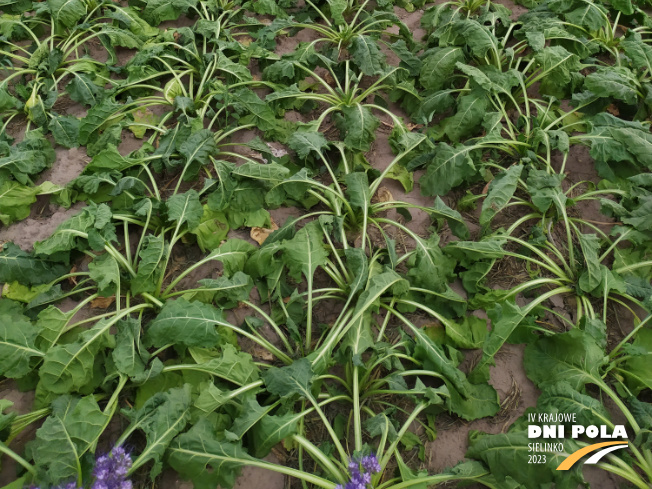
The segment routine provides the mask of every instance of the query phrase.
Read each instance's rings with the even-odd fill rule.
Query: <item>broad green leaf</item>
[[[476,171],[471,155],[473,148],[459,144],[453,147],[445,143],[438,143],[434,156],[428,165],[425,173],[419,181],[422,195],[432,196],[435,195],[444,195],[467,179],[475,175]]]
[[[65,328],[74,315],[74,310],[69,312],[63,312],[56,307],[51,305],[39,313],[36,325],[39,330],[39,334],[36,342],[38,349],[46,353],[59,339],[63,333]]]
[[[302,274],[307,278],[312,278],[317,268],[326,264],[328,258],[328,254],[324,247],[323,238],[323,232],[317,222],[311,222],[298,231],[292,239],[283,242],[283,259],[293,276],[297,278]]]
[[[482,206],[482,212],[480,218],[480,224],[484,226],[490,223],[494,216],[503,209],[509,202],[513,196],[523,169],[523,165],[514,165],[509,168],[499,173],[490,184],[487,194]]]
[[[79,129],[79,143],[82,145],[87,145],[91,140],[91,136],[110,120],[123,105],[117,103],[110,98],[105,98],[101,103],[94,106],[89,110],[86,116],[81,121]]]
[[[40,385],[46,390],[56,394],[61,394],[78,391],[92,380],[96,356],[100,350],[112,343],[112,337],[109,336],[110,320],[102,319],[91,328],[80,334],[77,341],[63,345],[56,345],[49,349],[45,356],[44,361],[39,371]]]
[[[91,76],[85,73],[74,72],[71,81],[67,84],[65,89],[71,99],[81,104],[87,105],[92,107],[102,100],[106,93],[102,86],[95,83]],[[57,117],[71,122],[67,125],[65,125],[61,128],[68,137],[62,139],[65,141],[74,135],[79,137],[80,123],[78,119],[75,124],[74,118],[69,116],[59,116]],[[57,137],[52,127],[49,128],[53,132],[58,143],[63,144]],[[79,142],[72,140],[73,143],[79,146]],[[53,126],[51,121],[50,126]]]
[[[227,343],[222,346],[220,355],[214,357],[208,361],[200,361],[199,353],[191,349],[191,353],[198,363],[197,365],[186,365],[188,369],[205,372],[229,381],[238,385],[244,385],[258,379],[259,371],[250,354],[237,351],[233,345]]]
[[[151,25],[156,26],[165,21],[170,20],[175,20],[181,15],[189,11],[197,3],[196,0],[174,0],[170,1],[164,0],[148,0],[141,14],[144,20]]]
[[[205,165],[209,163],[209,156],[217,152],[217,147],[215,141],[215,134],[211,131],[207,129],[203,129],[190,135],[179,147],[179,153],[185,157],[184,179],[189,180],[197,176],[200,166]]]
[[[487,336],[487,327],[486,320],[473,316],[466,316],[460,321],[455,321],[449,320],[445,323],[446,333],[447,337],[451,340],[456,347],[464,349],[476,349],[481,348]]]
[[[43,258],[38,258],[33,255],[23,251],[17,246],[12,243],[4,243],[0,252],[0,282],[8,282],[19,281],[24,284],[35,285],[47,283],[52,281],[65,274],[68,270],[66,266],[59,263],[51,262]]]
[[[176,223],[178,228],[187,222],[188,224],[188,229],[194,229],[199,225],[203,212],[203,208],[200,202],[198,193],[194,190],[190,190],[184,193],[174,195],[167,200],[166,205],[168,212],[168,219]]]
[[[277,124],[273,110],[251,90],[243,88],[239,90],[232,95],[243,110],[251,115],[243,118],[242,123],[254,123],[261,131],[269,131],[274,129]]]
[[[603,350],[596,344],[594,339],[586,333],[578,329],[573,329],[568,332],[540,338],[535,342],[527,346],[525,352],[524,366],[528,377],[540,387],[553,384],[559,381],[566,381],[575,389],[580,389],[587,383],[594,383],[601,380],[598,370],[607,360]]]
[[[527,310],[518,306],[512,302],[507,301],[502,303],[498,303],[493,309],[489,311],[492,327],[482,348],[483,349],[482,358],[469,376],[474,380],[480,380],[489,381],[489,376],[488,366],[494,365],[494,358],[500,349],[514,331],[527,315]]]
[[[431,340],[421,329],[414,328],[416,346],[414,356],[422,362],[424,367],[432,370],[442,376],[449,395],[448,406],[451,411],[466,420],[471,420],[494,415],[500,408],[496,391],[489,384],[471,384],[467,379],[462,371],[455,367],[453,363],[445,354],[442,348]]]
[[[435,49],[433,53],[427,56],[423,61],[420,74],[420,82],[425,89],[432,90],[440,90],[446,83],[455,69],[457,62],[464,61],[464,55],[463,50],[459,47],[447,47]]]
[[[216,279],[203,279],[199,281],[202,290],[192,294],[196,297],[203,299],[207,297],[210,302],[215,302],[222,307],[235,307],[238,302],[249,300],[251,291],[254,285],[250,276],[238,271],[230,278],[223,276]]]
[[[230,441],[240,440],[251,428],[270,412],[273,406],[269,406],[261,407],[254,395],[244,400],[238,417],[234,419],[233,424],[228,431],[229,431],[228,437],[234,439]]]
[[[586,27],[589,31],[597,31],[602,28],[611,28],[606,18],[608,14],[603,7],[596,3],[587,1],[585,2],[581,2],[581,6],[565,14],[566,20],[571,23],[582,27]]]
[[[306,358],[302,358],[294,361],[291,365],[279,368],[275,367],[269,368],[262,376],[268,391],[283,398],[299,395],[304,398],[312,397],[310,392],[313,376],[313,372],[310,361]]]
[[[636,350],[638,353],[634,354],[622,364],[622,367],[617,370],[625,379],[626,384],[631,390],[635,397],[642,391],[646,389],[652,389],[652,373],[649,368],[652,357],[652,330],[644,328],[639,330],[632,343],[632,351]]]
[[[575,54],[571,53],[561,46],[551,46],[545,48],[535,55],[535,60],[542,74],[546,73],[541,82],[540,90],[543,95],[550,95],[560,98],[564,98],[569,91],[569,87],[573,73],[577,73],[581,68],[579,57]]]
[[[285,179],[290,176],[290,170],[282,165],[274,163],[262,164],[247,162],[233,170],[232,174],[240,176],[268,182],[272,183],[276,183]]]
[[[69,28],[73,27],[86,13],[86,4],[81,0],[47,0],[48,7],[55,22],[61,26]]]
[[[580,289],[586,292],[590,292],[597,288],[602,281],[602,276],[600,268],[599,256],[600,246],[600,241],[597,235],[593,234],[580,234],[578,236],[586,268],[580,277],[579,282]]]
[[[30,364],[31,359],[35,357],[42,357],[43,353],[35,347],[35,340],[39,333],[39,329],[30,322],[27,317],[14,311],[9,311],[4,308],[0,308],[0,375],[10,378],[19,378],[24,376],[31,371]]]
[[[3,225],[8,226],[14,222],[28,217],[30,213],[32,204],[37,200],[38,187],[30,187],[11,180],[5,180],[0,187],[0,221]]]
[[[459,212],[448,207],[439,196],[437,196],[432,207],[429,208],[429,213],[434,217],[445,219],[454,235],[463,240],[469,238],[469,232],[467,224]]]
[[[385,64],[385,57],[378,46],[377,42],[369,36],[363,35],[358,35],[353,38],[348,49],[355,63],[365,75],[371,76],[383,73]]]
[[[190,431],[179,436],[171,445],[168,451],[169,464],[184,478],[191,479],[196,489],[213,489],[217,487],[232,488],[240,472],[241,467],[252,461],[261,462],[247,454],[239,444],[225,441],[220,441],[213,435],[213,431],[207,422],[199,422]]]
[[[602,403],[598,400],[585,394],[583,394],[574,389],[567,382],[561,381],[543,389],[537,401],[537,408],[539,412],[548,413],[572,413],[576,415],[576,424],[585,425],[599,425],[611,423],[611,417]]]
[[[172,441],[186,426],[190,418],[191,396],[191,387],[188,383],[182,387],[173,388],[166,392],[158,392],[153,396],[138,410],[122,411],[132,421],[128,430],[136,428],[142,430],[145,434],[147,445],[134,461],[132,468],[138,468],[152,459],[154,463],[150,471],[150,475],[153,479],[161,472],[163,456]]]
[[[375,132],[380,124],[379,119],[372,113],[370,109],[360,104],[350,106],[342,106],[341,113],[336,113],[335,121],[338,128],[344,136],[343,142],[351,149],[365,152],[369,150],[371,143],[375,138]]]
[[[596,71],[586,76],[584,83],[585,87],[599,97],[621,100],[630,105],[636,104],[638,99],[637,90],[637,80],[633,73],[628,69],[623,67],[609,67],[608,69],[604,68],[600,68]]]
[[[121,320],[116,323],[117,330],[116,341],[116,345],[112,353],[112,357],[116,367],[119,372],[130,377],[141,375],[145,372],[145,365],[149,358],[149,354],[141,344],[140,339],[141,326],[139,321],[134,318],[128,317],[127,319]]]
[[[109,297],[113,295],[119,295],[120,291],[118,289],[120,282],[120,269],[117,261],[111,254],[105,254],[94,259],[88,266],[90,278],[97,283],[98,292],[101,297]]]
[[[434,232],[430,239],[420,241],[417,246],[416,253],[411,256],[408,262],[409,270],[407,276],[410,281],[414,286],[436,292],[440,292],[444,290],[450,278],[454,275],[455,261],[449,257],[445,256],[439,246],[439,236]]]
[[[481,125],[486,111],[489,105],[489,101],[485,93],[479,90],[475,90],[466,95],[460,96],[457,102],[457,110],[456,114],[446,120],[443,124],[444,131],[451,141],[457,142],[473,134]]]
[[[80,121],[75,117],[57,115],[51,118],[48,128],[52,133],[57,143],[58,144],[67,148],[74,148],[79,146],[79,131]]]
[[[53,485],[70,480],[81,480],[80,459],[88,451],[93,449],[94,444],[104,429],[109,417],[101,411],[93,395],[80,398],[66,395],[58,398],[52,404],[52,413],[37,431],[35,440],[31,446],[36,468],[41,482]]]
[[[322,133],[318,132],[300,132],[294,132],[288,141],[288,146],[294,151],[295,151],[298,157],[304,159],[313,151],[318,154],[322,154],[323,150],[328,147],[328,142]]]
[[[369,207],[371,198],[369,184],[367,174],[363,172],[353,172],[346,175],[344,180],[347,187],[346,191],[346,195],[352,208],[354,209],[361,210]]]
[[[211,347],[217,344],[220,339],[217,329],[217,324],[224,321],[223,313],[219,310],[210,305],[196,301],[192,302],[180,298],[175,300],[168,300],[154,320],[150,322],[146,329],[145,342],[148,346],[160,347],[172,343],[188,346]]]
[[[154,292],[161,272],[159,265],[164,257],[168,252],[168,247],[162,236],[147,235],[142,242],[142,246],[139,252],[139,258],[136,276],[131,279],[131,289],[132,293],[137,294],[144,292]]]
[[[51,165],[54,161],[56,157],[49,140],[45,138],[41,130],[40,129],[27,132],[23,140],[14,146],[10,147],[8,156],[0,157],[0,179],[4,180],[6,174],[12,175],[16,180],[22,184],[26,184],[30,182],[30,176],[35,175]]]
[[[253,436],[254,456],[261,458],[267,456],[274,446],[286,438],[298,432],[300,414],[289,413],[282,416],[266,415],[252,429]]]

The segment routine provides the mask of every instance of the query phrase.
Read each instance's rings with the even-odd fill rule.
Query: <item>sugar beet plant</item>
[[[34,393],[32,410],[17,414],[8,400],[0,400],[0,451],[14,487],[133,487],[156,485],[169,469],[199,488],[232,487],[244,466],[283,473],[291,487],[336,489],[423,488],[443,483],[480,484],[490,488],[543,487],[574,488],[586,484],[581,466],[557,472],[558,463],[591,439],[564,440],[563,451],[547,451],[543,464],[528,464],[527,421],[539,413],[574,413],[581,424],[627,425],[630,448],[607,456],[597,466],[637,488],[652,484],[649,321],[652,304],[649,209],[652,138],[649,133],[650,19],[637,2],[535,1],[517,21],[500,2],[454,1],[427,7],[419,19],[426,35],[416,40],[403,14],[422,6],[418,2],[294,1],[133,0],[126,3],[48,0],[40,3],[5,1],[0,22],[0,221],[6,226],[27,217],[36,199],[79,209],[29,252],[8,241],[0,248],[0,371],[3,385]],[[499,435],[470,431],[466,459],[437,473],[427,468],[425,451],[437,446],[442,417],[465,421],[511,414],[492,384],[492,367],[506,343],[525,344],[524,371],[542,394]],[[88,156],[83,172],[67,185],[56,185],[41,178],[62,150],[79,147]],[[577,153],[593,159],[589,180],[575,175]],[[377,140],[385,139],[394,155],[380,166]],[[415,215],[427,220],[425,228],[411,226]],[[125,138],[139,142],[129,151],[122,145]],[[273,220],[291,208],[284,223]],[[416,177],[422,198],[412,193]],[[628,313],[631,325],[617,322]]]

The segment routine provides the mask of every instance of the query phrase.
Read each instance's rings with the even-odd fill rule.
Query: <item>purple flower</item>
[[[376,456],[372,454],[368,456],[364,456],[361,461],[362,466],[366,472],[374,474],[380,472],[381,468]]]
[[[352,458],[348,464],[348,468],[350,479],[344,486],[340,485],[336,486],[335,489],[366,489],[371,483],[371,475],[380,472],[381,468],[376,456],[374,454],[360,458]]]
[[[132,483],[127,478],[128,472],[132,465],[132,461],[130,456],[123,447],[119,446],[113,448],[108,455],[103,455],[97,458],[93,473],[95,480],[90,489],[132,489]]]

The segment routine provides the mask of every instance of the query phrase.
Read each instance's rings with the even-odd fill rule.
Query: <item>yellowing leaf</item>
[[[271,228],[252,227],[250,233],[250,237],[254,240],[260,245],[262,245],[270,234],[279,228],[273,219],[271,219]]]

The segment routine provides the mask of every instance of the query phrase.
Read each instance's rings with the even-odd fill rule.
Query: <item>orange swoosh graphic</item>
[[[589,453],[604,447],[609,446],[621,444],[626,444],[628,441],[614,441],[612,442],[605,442],[593,444],[580,449],[570,455],[558,466],[556,470],[567,470],[571,468],[577,461],[585,455]]]

